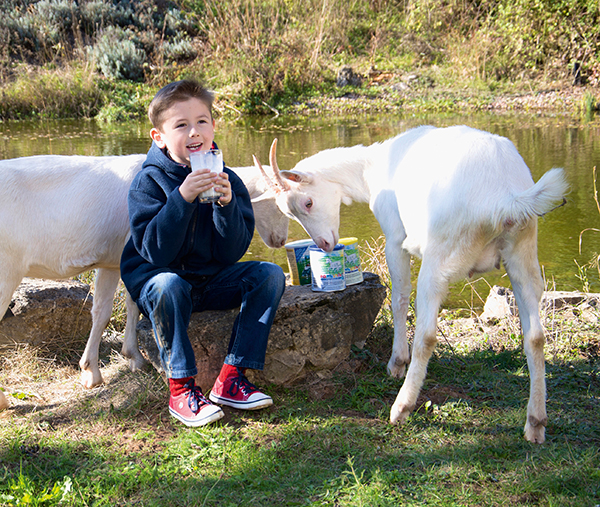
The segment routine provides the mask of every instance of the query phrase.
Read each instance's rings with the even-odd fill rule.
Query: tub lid
[[[315,245],[314,241],[311,239],[302,239],[304,240],[299,240],[288,243],[285,244],[285,248],[293,249],[293,248],[306,246]]]
[[[326,252],[314,244],[310,247],[310,251],[319,251],[325,253],[329,253],[327,252]],[[333,251],[338,251],[344,248],[344,245],[339,243],[334,247]]]

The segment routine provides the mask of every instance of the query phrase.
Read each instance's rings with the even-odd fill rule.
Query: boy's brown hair
[[[175,103],[188,100],[191,98],[196,98],[205,104],[208,108],[212,116],[212,107],[214,99],[214,94],[197,81],[193,80],[182,80],[168,84],[159,90],[151,102],[148,111],[148,117],[154,128],[161,129],[165,119],[163,114]]]

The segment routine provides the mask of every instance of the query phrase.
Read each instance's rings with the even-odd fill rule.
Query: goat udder
[[[468,275],[469,278],[472,278],[475,273],[486,273],[495,269],[500,269],[501,257],[497,251],[489,252],[485,252],[477,261],[473,267],[469,270]]]

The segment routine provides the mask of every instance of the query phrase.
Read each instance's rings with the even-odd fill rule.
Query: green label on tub
[[[298,240],[285,245],[287,259],[290,271],[291,280],[293,285],[307,285],[311,283],[311,278],[310,255],[309,248],[315,244],[312,240]]]
[[[345,246],[345,266],[346,272],[352,271],[360,269],[360,259],[356,243],[355,245]]]
[[[351,285],[362,282],[363,280],[360,263],[360,259],[357,242],[344,247],[345,257],[345,271],[346,285]]]
[[[296,263],[298,271],[299,281],[300,279],[300,285],[306,285],[311,283],[311,270],[309,250],[309,246],[304,247],[296,247],[295,250]]]

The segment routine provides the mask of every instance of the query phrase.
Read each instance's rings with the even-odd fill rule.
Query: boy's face
[[[166,146],[173,160],[182,164],[190,165],[189,154],[192,152],[210,149],[214,138],[214,131],[215,123],[206,104],[195,98],[191,98],[185,101],[175,103],[165,112],[163,125],[160,129],[152,128],[150,134],[155,143],[162,149]]]

